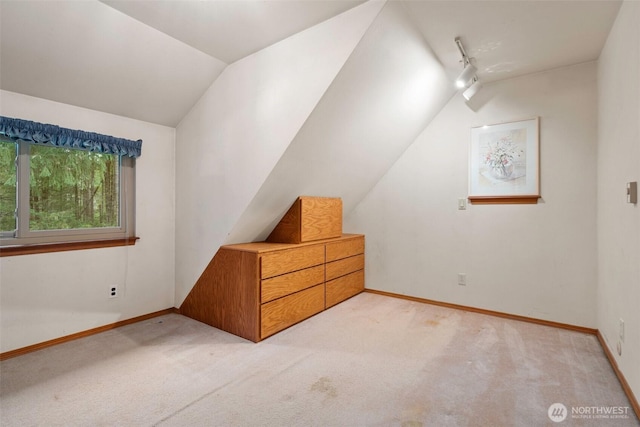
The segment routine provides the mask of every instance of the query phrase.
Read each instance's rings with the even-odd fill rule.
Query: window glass
[[[16,228],[16,222],[15,213],[17,200],[16,193],[17,188],[16,169],[17,143],[0,140],[0,233],[13,232]]]
[[[119,187],[120,156],[54,147],[30,145],[30,156],[29,184],[30,188],[29,203],[30,207],[29,222],[31,231],[116,227],[120,227],[119,206],[120,199]]]

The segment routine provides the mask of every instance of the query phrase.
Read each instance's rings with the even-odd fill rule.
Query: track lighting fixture
[[[462,72],[455,81],[457,87],[461,89],[464,88],[468,88],[463,93],[464,98],[468,101],[480,90],[482,86],[477,77],[477,68],[471,64],[470,59],[467,55],[459,37],[455,38],[455,42],[461,54],[464,68]]]
[[[463,92],[463,96],[468,102],[482,87],[482,85],[480,81],[475,77],[473,83]]]

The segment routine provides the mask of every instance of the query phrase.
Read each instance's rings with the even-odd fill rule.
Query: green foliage
[[[30,178],[29,182],[30,230],[52,230],[86,228],[119,227],[119,157],[115,155],[88,152],[84,151],[32,145],[30,149]],[[17,174],[15,163],[17,144],[0,140],[0,231],[13,231],[16,226],[14,211],[16,207],[16,188]]]
[[[15,160],[17,151],[16,144],[11,142],[0,141],[0,231],[13,231],[16,226],[14,214],[16,207],[16,175]]]
[[[114,155],[42,146],[31,146],[30,167],[30,230],[44,230],[113,227],[119,226],[119,211],[118,182],[119,158]]]

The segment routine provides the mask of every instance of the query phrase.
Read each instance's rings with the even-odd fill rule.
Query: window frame
[[[16,141],[0,134],[0,142],[17,144],[16,169],[16,196],[17,200],[16,217],[16,227],[14,231],[0,232],[0,256],[16,254],[35,253],[64,250],[83,249],[94,247],[130,245],[135,243],[135,177],[135,158],[123,155],[118,155],[119,179],[119,227],[89,228],[53,230],[29,230],[30,212],[30,149],[33,144],[25,141]],[[113,243],[122,240],[122,245]],[[26,249],[24,247],[32,247],[33,251]]]

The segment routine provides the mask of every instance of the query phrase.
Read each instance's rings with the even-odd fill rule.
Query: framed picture
[[[540,196],[539,139],[539,117],[531,119],[471,128],[471,143],[469,153],[469,200],[473,203],[536,203]]]

